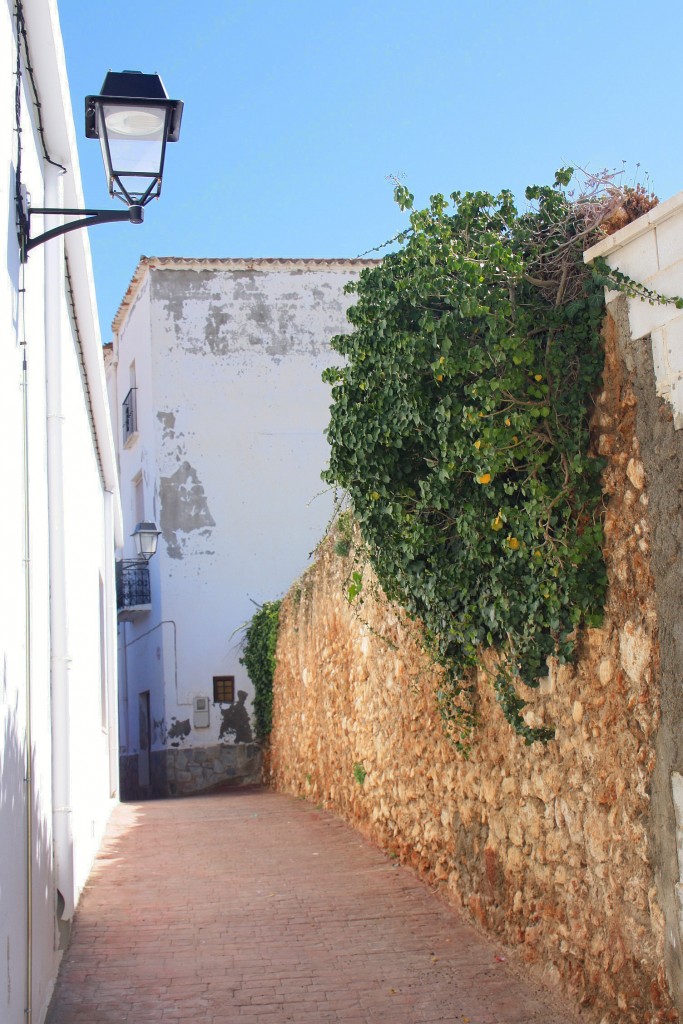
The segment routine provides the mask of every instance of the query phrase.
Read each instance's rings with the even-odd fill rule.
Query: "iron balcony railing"
[[[122,404],[122,421],[123,443],[125,445],[131,436],[137,432],[137,411],[136,394],[137,388],[133,387],[129,391]]]
[[[117,608],[119,612],[151,605],[151,596],[149,566],[148,562],[144,560],[124,560],[116,563],[116,576]]]

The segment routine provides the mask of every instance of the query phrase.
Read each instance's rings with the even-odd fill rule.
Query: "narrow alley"
[[[296,1024],[330,1022],[381,1024],[571,1024],[572,1018],[553,995],[529,985],[511,968],[502,949],[486,941],[408,870],[398,865],[331,814],[292,798],[256,788],[203,797],[121,805],[115,811],[109,832],[79,906],[70,947],[64,958],[47,1024],[155,1024],[162,1021],[183,1024]]]

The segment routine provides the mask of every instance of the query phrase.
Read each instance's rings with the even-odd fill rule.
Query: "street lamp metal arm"
[[[137,224],[144,222],[143,207],[159,196],[161,189],[166,143],[178,141],[183,109],[182,101],[169,99],[159,75],[130,71],[110,72],[106,76],[100,94],[86,97],[86,137],[100,140],[110,196],[124,201],[126,211],[63,209],[30,207],[26,189],[20,179],[18,159],[16,189],[16,220],[21,262],[25,263],[30,251],[45,242],[80,228],[121,221]],[[69,216],[77,219],[50,229],[35,237],[30,237],[30,222],[32,214]]]
[[[134,224],[143,223],[144,215],[143,207],[135,204],[124,210],[111,210],[40,208],[30,208],[27,219],[30,226],[30,217],[34,214],[74,216],[80,218],[50,229],[33,238],[29,238],[30,232],[26,230],[25,247],[26,253],[45,242],[75,230],[100,224],[127,221]]]

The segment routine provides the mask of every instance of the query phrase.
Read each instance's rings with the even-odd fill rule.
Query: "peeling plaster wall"
[[[347,329],[345,283],[360,272],[358,261],[212,261],[209,269],[203,261],[152,260],[141,275],[118,331],[119,404],[125,387],[125,368],[135,356],[138,378],[139,438],[121,453],[123,513],[134,524],[132,480],[143,469],[146,513],[162,530],[158,554],[151,561],[153,609],[126,625],[128,697],[128,741],[123,757],[134,758],[139,748],[138,693],[150,689],[153,757],[165,749],[169,766],[177,753],[220,746],[249,748],[253,739],[247,713],[254,691],[240,662],[240,627],[252,617],[254,604],[279,597],[304,568],[332,515],[332,494],[324,493],[320,473],[328,459],[324,429],[328,421],[329,387],[321,382],[322,369],[338,360],[329,348],[330,337]],[[213,705],[212,682],[215,675],[235,676],[235,704]],[[197,726],[192,703],[195,697],[209,697],[209,726]],[[154,652],[160,633],[174,632],[174,643]],[[203,779],[198,754],[193,766],[184,769]]]

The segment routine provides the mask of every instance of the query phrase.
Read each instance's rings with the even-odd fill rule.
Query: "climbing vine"
[[[246,629],[243,652],[240,662],[245,668],[255,689],[254,706],[255,729],[258,740],[265,740],[270,733],[272,727],[273,679],[276,662],[275,655],[278,634],[280,601],[264,602],[253,616]]]
[[[505,717],[528,743],[553,737],[553,729],[528,726],[517,684],[537,686],[550,655],[562,662],[572,658],[579,628],[601,623],[607,582],[602,553],[601,460],[590,453],[589,420],[603,365],[601,338],[606,263],[594,271],[583,264],[583,250],[601,237],[601,226],[619,205],[616,188],[574,198],[569,189],[573,171],[562,169],[551,186],[532,186],[525,192],[530,207],[519,213],[511,192],[435,195],[427,209],[413,211],[413,196],[399,183],[394,193],[400,206],[410,212],[410,226],[399,238],[400,248],[347,287],[357,298],[348,315],[353,330],[332,340],[345,365],[324,371],[333,399],[328,435],[332,453],[324,479],[348,492],[369,558],[385,593],[422,623],[428,648],[446,673],[437,701],[449,731],[459,748],[467,748],[476,717],[471,671],[483,646],[494,647],[501,653],[493,684]]]

